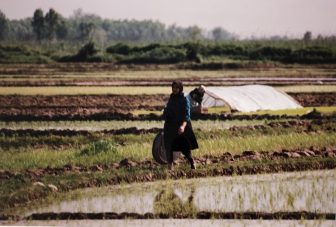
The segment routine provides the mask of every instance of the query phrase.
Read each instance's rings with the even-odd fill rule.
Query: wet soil
[[[47,136],[62,136],[66,137],[77,136],[87,136],[91,137],[95,134],[104,135],[119,135],[132,134],[136,135],[152,133],[158,133],[162,131],[162,128],[139,129],[135,127],[126,128],[105,130],[94,131],[84,130],[76,130],[68,129],[64,130],[50,129],[46,130],[30,129],[12,129],[0,128],[0,134],[7,137],[28,136],[32,137]],[[332,127],[329,120],[334,118],[324,118],[309,120],[301,120],[299,119],[283,121],[276,122],[272,122],[262,125],[240,126],[233,126],[228,129],[233,135],[238,134],[247,130],[256,131],[256,130],[268,132],[267,131],[268,128],[276,129],[277,128],[291,128],[304,133],[312,133],[317,132],[322,129],[326,131],[336,131],[336,128]],[[314,126],[318,126],[318,129],[314,128]]]
[[[9,96],[0,96],[0,120],[4,121],[17,120],[104,120],[115,119],[132,120],[144,119],[160,120],[161,117],[152,115],[140,117],[131,115],[130,112],[137,110],[159,111],[163,109],[168,99],[168,95],[89,95],[67,96],[29,96],[11,95]],[[303,106],[332,106],[336,105],[336,93],[288,93]]]
[[[215,212],[201,211],[194,214],[184,214],[176,215],[160,213],[158,214],[148,213],[142,214],[125,212],[121,213],[110,212],[98,213],[70,212],[52,213],[36,213],[24,218],[18,216],[10,215],[0,215],[0,220],[69,220],[104,220],[127,219],[170,219],[168,218],[180,219],[229,219],[268,220],[336,220],[336,213],[318,213],[302,211],[300,212],[277,212],[273,213],[259,212]]]
[[[70,213],[66,212],[58,213],[39,213],[33,214],[25,219],[32,220],[73,220],[92,219],[96,220],[103,219],[166,219],[170,218],[179,219],[195,218],[200,219],[256,219],[271,220],[275,219],[282,220],[299,220],[303,219],[308,220],[322,219],[329,220],[335,220],[336,214],[334,213],[327,213],[299,212],[277,212],[273,213],[257,212],[212,212],[202,211],[195,214],[177,214],[173,215],[160,213],[160,214],[147,213],[143,214],[123,212],[124,213],[105,212],[107,213]]]

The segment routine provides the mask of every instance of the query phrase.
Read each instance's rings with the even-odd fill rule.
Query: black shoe
[[[191,163],[191,169],[195,170],[196,169],[196,165],[193,161],[193,163]]]

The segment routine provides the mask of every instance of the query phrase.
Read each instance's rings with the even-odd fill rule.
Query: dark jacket
[[[164,117],[165,121],[164,126],[164,137],[165,147],[167,152],[172,152],[173,147],[175,151],[182,151],[180,150],[175,150],[176,148],[173,143],[177,141],[185,141],[184,144],[179,144],[183,147],[180,146],[181,149],[188,149],[190,150],[198,148],[198,144],[196,138],[194,134],[190,120],[190,104],[188,99],[182,93],[178,95],[171,94],[170,98],[164,111]],[[184,133],[182,135],[178,135],[178,130],[184,120],[187,122]]]

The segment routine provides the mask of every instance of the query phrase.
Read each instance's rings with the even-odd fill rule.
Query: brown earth
[[[10,81],[0,81],[0,86],[10,87],[11,86],[170,86],[172,79],[151,78],[149,81],[148,78],[141,78],[129,80],[125,80],[112,78],[87,78],[83,79],[54,79],[40,80],[18,79]],[[180,78],[186,86],[197,86],[200,84],[207,86],[235,86],[256,84],[260,84],[274,86],[297,85],[297,84],[304,85],[317,85],[326,84],[331,85],[336,84],[336,78],[315,78],[293,77],[278,77],[274,78],[270,77],[254,77],[244,78],[226,77],[224,78],[221,77],[217,78],[197,78],[197,81],[193,78]]]
[[[125,119],[132,118],[132,115],[124,116],[136,110],[145,110],[158,111],[163,109],[168,99],[168,95],[93,95],[55,96],[32,96],[10,95],[8,96],[0,96],[0,120],[69,120],[94,119],[98,120],[109,119]],[[303,106],[332,106],[336,105],[336,93],[288,93]]]
[[[35,213],[24,219],[31,220],[75,220],[92,219],[97,220],[120,219],[166,219],[170,218],[179,219],[188,219],[192,218],[201,219],[246,219],[281,220],[315,220],[319,219],[324,220],[335,220],[336,216],[336,213],[318,213],[302,211],[300,212],[277,212],[273,213],[259,212],[215,212],[201,211],[194,214],[171,214],[157,213],[159,214],[147,213],[143,214],[123,212],[123,213],[106,212],[104,213],[73,213],[69,212],[55,213]],[[11,219],[20,219],[18,216]]]
[[[106,130],[95,131],[81,130],[75,130],[67,129],[63,130],[51,129],[46,130],[26,129],[12,129],[0,128],[0,134],[4,135],[7,137],[28,136],[32,137],[45,136],[62,136],[66,137],[77,136],[93,136],[93,134],[108,135],[119,135],[132,134],[137,135],[151,133],[158,133],[163,130],[161,128],[139,129],[135,127],[129,127],[131,128],[126,128]],[[289,128],[297,130],[301,132],[309,133],[316,132],[315,130],[336,131],[336,128],[332,127],[329,123],[330,123],[329,119],[320,118],[322,119],[306,120],[301,120],[299,119],[266,123],[268,124],[262,125],[240,126],[239,127],[235,126],[231,127],[228,129],[233,135],[238,134],[247,130],[255,131],[257,130],[266,132],[269,127],[273,129],[278,128]],[[320,127],[318,129],[314,129],[315,124]]]
[[[53,213],[55,212],[41,213],[35,213],[27,217],[22,218],[22,217],[10,215],[0,215],[0,220],[71,220],[98,220],[121,219],[166,219],[170,218],[179,219],[242,219],[254,220],[252,219],[261,220],[336,220],[336,213],[323,213],[302,211],[294,212],[289,212],[289,211],[269,213],[265,212],[218,212],[200,211],[194,214],[183,214],[147,213],[143,214],[124,212],[120,213],[110,212],[99,213],[69,212]]]

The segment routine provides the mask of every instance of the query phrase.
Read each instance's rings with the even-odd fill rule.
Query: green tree
[[[94,43],[92,42],[88,42],[90,43],[85,44],[79,51],[77,55],[79,59],[86,59],[91,56],[92,56],[98,52],[98,50],[96,48]]]
[[[309,31],[305,32],[305,33],[303,37],[303,40],[306,42],[308,42],[312,40],[312,32]]]
[[[56,35],[57,39],[61,39],[63,40],[67,38],[68,34],[68,25],[66,21],[67,20],[61,20],[56,29]]]
[[[200,40],[202,37],[202,32],[201,28],[200,28],[197,26],[191,26],[186,29],[186,32],[188,39],[193,41]]]
[[[54,39],[56,34],[57,28],[59,26],[60,20],[60,16],[55,10],[51,8],[47,14],[46,14],[45,18],[46,32],[46,36],[48,40],[52,40]]]
[[[232,38],[232,35],[227,31],[220,27],[217,27],[213,29],[212,32],[213,39],[216,41],[224,40],[228,40]]]
[[[45,24],[44,17],[42,9],[36,9],[34,13],[32,23],[33,30],[36,36],[39,41],[43,39],[45,34]]]
[[[95,25],[91,22],[82,22],[79,24],[80,38],[82,40],[91,40],[93,32],[95,28]]]
[[[1,10],[0,12],[0,40],[2,40],[6,38],[8,30],[8,20],[5,15]]]

